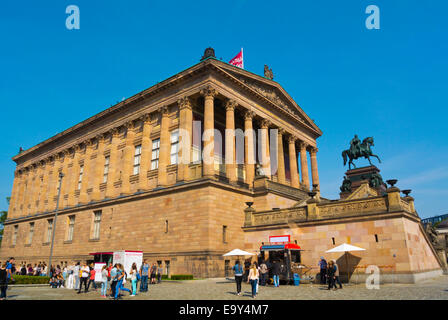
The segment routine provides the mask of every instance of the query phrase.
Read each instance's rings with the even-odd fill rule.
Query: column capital
[[[94,144],[93,141],[94,140],[90,138],[90,139],[85,140],[84,143],[86,147],[86,149],[87,151],[87,148],[91,148]]]
[[[249,110],[245,112],[244,117],[245,120],[253,120],[254,116],[255,118],[255,113],[252,111]]]
[[[310,145],[309,150],[311,154],[316,154],[318,152],[318,148],[313,146],[311,146]]]
[[[139,121],[140,120],[144,123],[150,122],[151,120],[151,115],[150,113],[147,113],[143,114],[143,115],[139,117]]]
[[[278,130],[278,135],[285,135],[286,134],[286,130],[282,128],[277,128]]]
[[[200,94],[205,98],[212,99],[216,97],[218,95],[218,91],[212,87],[211,86],[207,86],[207,87],[200,90]]]
[[[180,110],[184,109],[188,109],[190,110],[192,109],[192,105],[190,100],[188,96],[181,97],[183,98],[178,99],[177,103]]]
[[[237,106],[237,102],[234,100],[233,100],[230,99],[226,101],[226,103],[225,107],[226,111],[234,111],[236,106]]]
[[[271,122],[270,121],[266,119],[263,119],[260,121],[260,125],[262,129],[268,129],[271,124]]]
[[[109,133],[110,133],[112,137],[118,137],[118,136],[120,132],[119,127],[115,127],[111,129],[110,128]]]
[[[102,133],[98,134],[95,136],[95,138],[98,142],[102,142],[104,141],[105,135]]]
[[[70,154],[70,153],[69,149],[66,149],[62,151],[64,158],[69,156]]]
[[[297,137],[293,135],[289,135],[288,138],[288,143],[291,144],[295,144],[295,142],[296,142],[298,138]]]
[[[307,142],[301,141],[299,142],[299,146],[301,150],[303,149],[307,150],[305,149],[310,145],[306,143]]]
[[[169,110],[168,106],[160,106],[158,110],[162,116],[163,117],[168,116],[169,114]]]
[[[134,121],[132,120],[128,120],[130,121],[126,121],[124,124],[124,128],[125,126],[126,130],[133,130],[135,128],[134,123]]]

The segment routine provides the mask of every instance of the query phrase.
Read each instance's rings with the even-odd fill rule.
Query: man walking
[[[140,269],[141,282],[140,287],[140,292],[147,292],[148,290],[148,281],[149,269],[150,267],[145,258],[144,261]]]
[[[260,269],[260,284],[261,286],[265,286],[266,284],[268,273],[268,268],[265,262],[263,260],[259,267]]]
[[[334,266],[336,269],[334,276],[334,285],[336,288],[336,282],[339,286],[339,289],[342,289],[342,285],[339,278],[339,268],[336,262],[336,260],[333,260]]]
[[[281,271],[281,266],[279,262],[279,261],[275,260],[273,264],[272,269],[274,284],[275,287],[279,287],[279,278]]]
[[[320,259],[319,263],[318,261],[318,265],[320,269],[320,278],[321,284],[326,284],[327,267],[327,263],[323,256]]]

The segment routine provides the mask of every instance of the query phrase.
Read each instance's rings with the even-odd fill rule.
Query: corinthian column
[[[50,157],[51,161],[50,176],[48,189],[47,194],[47,204],[44,210],[48,212],[54,210],[54,199],[56,192],[56,187],[57,183],[56,181],[59,173],[58,166],[59,158],[59,154],[54,155],[56,156]]]
[[[144,191],[148,189],[147,171],[148,171],[151,160],[152,143],[151,136],[151,132],[152,128],[151,123],[151,117],[149,112],[141,117],[143,123],[142,142],[142,146],[140,166],[139,177],[139,188],[137,189]]]
[[[270,178],[271,178],[270,156],[269,145],[269,129],[270,123],[267,119],[263,119],[260,124],[261,124],[261,146],[260,144],[261,150],[261,165],[265,175]]]
[[[70,187],[70,179],[66,178],[69,177],[68,170],[69,161],[70,157],[68,148],[67,149],[63,151],[63,159],[61,171],[64,175],[64,177],[62,181],[60,197],[59,202],[60,205],[59,208],[64,208],[67,206],[67,202],[65,200],[65,195],[69,193]],[[58,188],[58,186],[55,187]]]
[[[251,111],[247,111],[244,116],[245,122],[244,121],[245,131],[245,162],[246,182],[252,189],[254,178],[254,166],[255,162],[254,151],[254,140],[253,121],[254,113]]]
[[[191,161],[191,152],[192,130],[192,123],[193,119],[191,102],[188,97],[184,97],[178,100],[180,129],[179,132],[179,144],[180,148],[178,156],[178,165],[177,180],[179,181],[190,180],[190,174],[189,165]]]
[[[203,161],[203,176],[210,178],[214,177],[215,170],[214,165],[214,99],[217,94],[217,91],[211,87],[207,87],[200,92],[204,97],[204,133],[203,137],[204,145],[202,163]]]
[[[283,141],[283,136],[285,132],[285,130],[280,128],[278,131],[277,139],[278,139],[277,143],[278,147],[278,154],[277,159],[278,173],[277,175],[279,184],[280,183],[285,184],[286,180],[285,173],[285,164],[284,160]]]
[[[290,183],[292,187],[297,188],[299,187],[299,178],[297,164],[297,156],[295,146],[296,138],[293,136],[289,136],[288,139],[289,158],[290,166],[290,179],[291,179]]]
[[[228,100],[225,107],[226,109],[226,119],[225,142],[225,155],[226,171],[226,175],[230,182],[235,182],[237,179],[236,172],[235,153],[236,155],[235,144],[235,126],[234,113],[236,102],[232,100]]]
[[[316,185],[317,185],[316,189],[319,190],[320,190],[319,180],[317,162],[317,158],[316,154],[318,150],[317,148],[312,147],[310,151],[311,166],[312,176],[312,180],[313,186]]]
[[[97,201],[101,200],[100,184],[102,183],[103,174],[104,170],[105,159],[104,152],[105,146],[104,135],[99,133],[96,138],[97,143],[98,143],[96,160],[95,162],[95,166],[92,171],[93,171],[93,180],[92,193],[91,197],[92,201]]]
[[[79,173],[80,169],[79,160],[81,149],[79,145],[76,145],[73,149],[73,156],[72,161],[71,174],[64,177],[65,180],[68,181],[69,185],[70,185],[70,189],[68,193],[68,201],[67,205],[70,207],[74,206],[76,203],[76,194],[78,183]]]
[[[309,182],[308,165],[307,156],[306,152],[307,144],[303,142],[301,142],[300,145],[300,154],[301,166],[302,180],[302,184],[307,190],[310,187]]]
[[[170,150],[171,148],[169,128],[170,123],[169,114],[169,110],[167,106],[163,106],[165,107],[160,108],[161,118],[160,141],[160,145],[158,173],[158,186],[167,186],[168,183],[167,178],[167,167],[170,162]]]
[[[134,125],[132,121],[126,123],[126,134],[125,145],[123,153],[122,172],[122,176],[121,193],[127,195],[125,194],[130,194],[130,179],[131,173],[133,169],[133,158],[135,151],[134,141],[135,135]]]
[[[113,128],[110,132],[112,139],[110,145],[110,152],[108,177],[106,187],[106,198],[111,198],[115,197],[116,191],[115,193],[115,188],[114,183],[117,179],[119,171],[118,145],[119,143],[119,128]]]
[[[83,174],[81,184],[80,194],[79,199],[79,203],[80,203],[84,204],[89,202],[89,197],[87,191],[87,190],[89,186],[89,180],[91,176],[90,172],[91,170],[92,163],[91,156],[93,150],[93,146],[92,139],[91,141],[90,139],[86,141],[85,153],[83,169]]]

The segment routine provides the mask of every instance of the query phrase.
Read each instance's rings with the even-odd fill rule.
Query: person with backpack
[[[318,265],[320,269],[320,278],[321,284],[326,284],[327,268],[327,263],[323,256],[322,256],[318,264]]]
[[[243,278],[243,266],[241,265],[239,260],[238,259],[235,263],[234,267],[232,268],[234,272],[235,279],[237,291],[237,292],[238,297],[241,293],[241,285]]]
[[[118,271],[117,264],[115,264],[111,270],[110,273],[110,277],[111,281],[110,285],[111,289],[111,297],[115,297],[115,295],[117,288],[116,289],[118,282],[118,275],[117,277]]]
[[[335,277],[336,269],[333,261],[330,261],[327,267],[326,272],[327,270],[328,286],[328,290],[331,290],[333,287],[335,291],[336,290],[337,290],[335,283]]]
[[[267,278],[268,278],[269,270],[265,261],[262,261],[262,262],[259,267],[260,269],[260,285],[262,286],[266,286]]]
[[[150,266],[147,262],[147,260],[145,259],[140,269],[140,275],[141,279],[140,288],[140,292],[147,292],[148,290],[148,278]]]

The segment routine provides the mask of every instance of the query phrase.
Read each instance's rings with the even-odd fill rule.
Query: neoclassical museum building
[[[236,258],[221,256],[226,252],[238,248],[257,253],[271,235],[287,235],[302,248],[302,263],[315,267],[320,256],[337,259],[341,255],[324,253],[336,245],[346,242],[367,249],[356,254],[358,266],[380,265],[385,274],[392,272],[405,283],[442,273],[442,262],[424,233],[411,196],[401,197],[398,187],[390,187],[383,194],[362,181],[357,189],[337,200],[329,200],[320,195],[316,139],[323,133],[269,72],[261,76],[216,59],[212,51],[208,49],[199,63],[141,92],[14,156],[13,160],[17,164],[0,256],[1,261],[13,255],[17,262],[35,263],[48,261],[52,234],[55,226],[53,261],[57,264],[93,259],[91,253],[125,250],[140,250],[149,262],[159,262],[170,274],[193,274],[197,277],[221,277]],[[243,134],[232,136],[229,129],[235,129]],[[53,223],[58,202],[56,227]],[[202,136],[211,129],[214,134]],[[202,161],[208,155],[213,161]],[[187,132],[190,138],[178,132]]]

